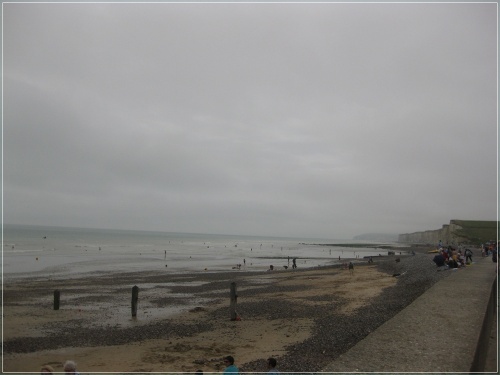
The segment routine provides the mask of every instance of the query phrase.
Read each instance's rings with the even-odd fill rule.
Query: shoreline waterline
[[[75,274],[124,271],[133,272],[144,270],[185,273],[186,272],[217,272],[231,270],[238,266],[240,270],[266,270],[272,265],[277,269],[291,267],[294,257],[299,267],[308,267],[333,265],[348,259],[361,259],[366,256],[387,255],[387,249],[369,248],[361,241],[352,241],[353,246],[358,243],[360,247],[338,247],[325,245],[333,240],[325,240],[324,243],[309,239],[257,237],[226,235],[214,235],[108,230],[92,230],[84,228],[68,228],[21,226],[5,225],[4,230],[2,257],[2,269],[4,278],[18,278],[35,275],[60,275],[64,277],[71,277]],[[399,246],[399,244],[390,244],[387,246]],[[339,240],[340,244],[347,240]]]

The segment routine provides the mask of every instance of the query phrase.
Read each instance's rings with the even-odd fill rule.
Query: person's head
[[[53,374],[54,373],[54,369],[49,365],[43,365],[40,370],[41,375],[49,374]]]
[[[74,362],[75,361],[69,360],[65,362],[63,368],[65,373],[74,373],[76,370],[76,363]]]
[[[276,359],[271,357],[272,358],[268,358],[267,363],[268,363],[268,367],[271,368],[275,368],[277,364],[277,363]]]
[[[224,362],[226,366],[233,365],[234,363],[234,358],[231,356],[227,356],[223,358]]]

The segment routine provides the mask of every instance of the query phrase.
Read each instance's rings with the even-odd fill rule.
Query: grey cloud
[[[4,206],[6,222],[248,234],[346,237],[369,231],[402,232],[432,229],[452,219],[496,219],[496,11],[488,4],[8,4],[4,5]]]

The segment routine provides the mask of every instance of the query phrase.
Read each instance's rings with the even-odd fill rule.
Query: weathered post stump
[[[138,286],[134,286],[132,289],[132,296],[131,307],[132,317],[136,317],[137,316],[137,312],[138,298],[139,288]]]
[[[60,292],[59,290],[55,290],[54,293],[54,310],[59,310],[60,302]]]
[[[236,283],[234,282],[231,283],[230,294],[230,307],[231,317],[231,321],[236,321],[237,319],[237,314],[236,310],[237,298],[238,297],[236,293]]]

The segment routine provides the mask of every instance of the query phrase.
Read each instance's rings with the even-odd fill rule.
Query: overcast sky
[[[209,233],[331,238],[348,238],[366,232],[405,233],[439,228],[451,219],[497,220],[497,7],[495,3],[457,4],[121,4],[4,4],[3,9],[3,214],[5,223]]]

